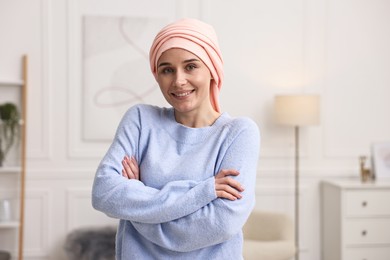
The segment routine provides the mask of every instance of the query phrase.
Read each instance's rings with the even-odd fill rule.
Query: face
[[[176,112],[183,113],[207,113],[213,110],[209,95],[210,89],[211,75],[209,70],[205,64],[195,55],[190,52],[183,49],[174,48],[164,52],[159,59],[157,65],[157,81],[164,96],[168,103],[174,107]]]

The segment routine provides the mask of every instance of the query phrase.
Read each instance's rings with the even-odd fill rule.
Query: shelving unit
[[[0,167],[0,174],[9,173],[20,173],[22,168],[18,166],[9,167],[3,166],[4,167]]]
[[[25,190],[26,160],[26,148],[27,104],[28,63],[27,54],[22,57],[22,79],[4,79],[0,78],[0,95],[4,87],[16,87],[20,97],[19,103],[18,104],[21,115],[20,128],[21,126],[20,137],[20,152],[18,156],[18,165],[14,166],[4,166],[0,167],[0,178],[6,175],[9,175],[16,178],[20,177],[19,184],[20,182],[19,191],[17,186],[15,188],[19,193],[19,219],[14,219],[10,221],[6,221],[0,222],[0,233],[9,232],[9,230],[16,229],[14,234],[17,234],[17,245],[14,247],[17,253],[18,260],[23,260],[23,249],[24,227]],[[14,102],[14,100],[10,100],[8,101]],[[2,248],[0,244],[0,251]]]
[[[0,229],[12,228],[16,228],[20,227],[20,225],[19,221],[10,221],[6,222],[0,222]]]

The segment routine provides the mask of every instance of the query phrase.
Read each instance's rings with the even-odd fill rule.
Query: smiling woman
[[[259,152],[260,138],[258,128],[254,122],[247,118],[233,118],[220,109],[218,98],[223,79],[223,63],[214,29],[209,25],[194,19],[182,19],[166,26],[157,34],[150,51],[150,63],[151,69],[164,97],[172,107],[162,108],[150,105],[137,105],[130,108],[122,119],[112,144],[98,167],[93,185],[92,202],[94,208],[120,220],[116,238],[116,259],[242,259],[242,249],[243,241],[242,228],[254,206],[255,200],[254,189]]]
[[[209,70],[205,64],[196,56],[190,52],[183,49],[174,48],[166,51],[162,54],[158,62],[158,67],[156,79],[164,96],[168,103],[174,107],[176,121],[184,125],[191,127],[202,127],[212,125],[221,113],[214,110],[210,101],[210,87],[212,78]]]

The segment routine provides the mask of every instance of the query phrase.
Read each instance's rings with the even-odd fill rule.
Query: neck
[[[188,127],[195,128],[199,128],[213,125],[214,123],[220,115],[220,113],[213,110],[210,112],[206,114],[205,113],[201,114],[183,113],[181,113],[176,110],[175,111],[175,118],[177,122]]]

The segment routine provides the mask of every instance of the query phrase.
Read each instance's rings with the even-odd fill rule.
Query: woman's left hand
[[[126,178],[131,179],[140,180],[140,173],[138,164],[134,156],[130,157],[129,156],[125,156],[122,161],[122,165],[123,167],[122,172],[122,176]]]

